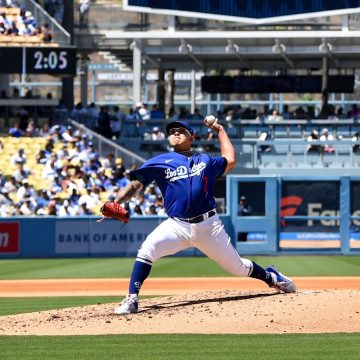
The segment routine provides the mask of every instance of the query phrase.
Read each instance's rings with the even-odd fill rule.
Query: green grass
[[[107,296],[98,297],[94,296],[95,297],[36,297],[14,298],[0,298],[0,316],[41,311],[46,310],[52,310],[70,307],[75,307],[93,304],[101,304],[121,301],[121,297]]]
[[[306,359],[347,360],[360,359],[359,334],[295,334],[273,335],[227,335],[164,334],[160,335],[124,335],[90,336],[39,337],[33,336],[0,337],[1,358],[6,359],[87,359],[128,359],[135,360],[154,359],[158,360],[213,359],[225,360],[230,359],[264,359],[268,360],[291,359]]]
[[[58,259],[0,260],[0,280],[9,279],[22,279],[97,278],[126,278],[130,276],[134,260],[133,258],[81,258],[79,259]],[[283,272],[290,276],[360,276],[360,256],[280,256],[276,257],[268,256],[250,256],[249,258],[264,266],[274,264]],[[153,265],[151,277],[194,277],[229,276],[216,263],[205,257],[170,257],[161,259]]]

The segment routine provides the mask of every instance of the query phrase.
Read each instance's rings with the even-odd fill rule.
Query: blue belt
[[[215,215],[216,213],[215,209],[210,211],[204,214],[191,218],[186,219],[184,218],[178,218],[176,217],[174,218],[188,223],[199,223]]]

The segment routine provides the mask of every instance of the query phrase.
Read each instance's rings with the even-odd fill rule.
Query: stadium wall
[[[240,254],[260,255],[291,254],[331,254],[360,255],[360,177],[339,176],[317,177],[245,176],[228,176],[226,188],[227,213],[220,216],[232,242]],[[155,216],[133,217],[129,223],[123,226],[118,221],[110,220],[98,223],[96,217],[88,216],[71,218],[52,217],[17,217],[0,219],[0,258],[42,258],[65,257],[133,257],[149,233],[165,218]],[[244,195],[252,209],[249,216],[242,216],[239,212],[239,201]],[[178,256],[202,256],[201,252],[195,249],[189,249],[178,254]]]

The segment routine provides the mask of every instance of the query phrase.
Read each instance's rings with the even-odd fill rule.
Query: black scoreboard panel
[[[22,73],[33,74],[66,75],[76,75],[76,49],[72,48],[48,47],[33,47],[29,48],[13,47],[0,47],[0,73]]]
[[[22,49],[18,48],[0,47],[0,73],[4,74],[15,73],[21,73],[22,71]]]
[[[246,0],[194,0],[190,1],[178,0],[124,0],[125,5],[131,6],[134,8],[139,7],[139,11],[147,11],[166,10],[174,12],[179,12],[180,17],[182,12],[186,12],[213,15],[262,19],[267,18],[300,14],[304,14],[347,9],[352,9],[360,7],[360,0],[305,0],[301,1],[291,0],[254,0],[250,1]]]
[[[298,76],[294,75],[292,76],[212,76],[203,76],[201,80],[201,87],[203,92],[214,93],[322,93],[322,77],[317,75],[315,76]],[[341,93],[352,93],[354,90],[354,85],[355,79],[354,75],[330,75],[328,83],[328,92]]]

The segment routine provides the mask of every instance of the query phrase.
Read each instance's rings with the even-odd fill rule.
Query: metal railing
[[[71,44],[71,38],[69,33],[53,18],[37,3],[33,0],[22,0],[23,5],[25,6],[26,10],[31,11],[38,24],[42,25],[46,23],[49,24],[50,29],[53,36],[53,41],[60,44],[60,45],[67,46]]]
[[[73,120],[69,119],[69,123],[73,126],[87,134],[89,138],[91,138],[95,148],[101,156],[105,156],[111,153],[116,157],[122,157],[124,166],[129,169],[134,164],[137,168],[147,160],[138,155],[128,150],[124,147],[119,145],[95,132],[89,129],[83,125]]]

